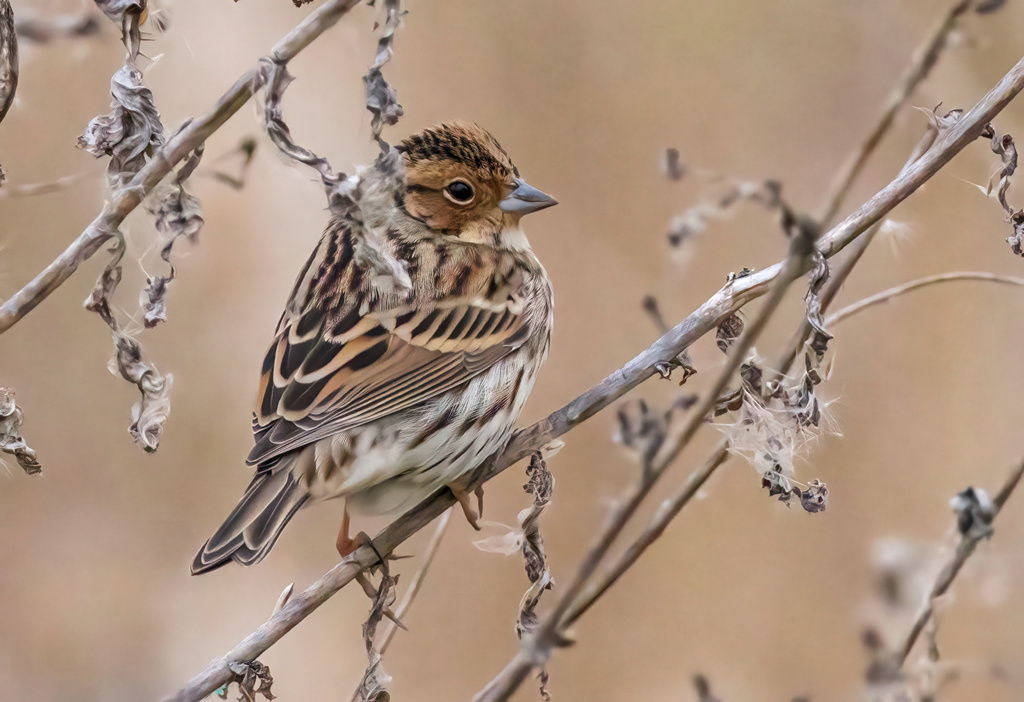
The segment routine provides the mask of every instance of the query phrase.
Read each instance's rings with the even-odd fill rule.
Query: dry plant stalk
[[[989,136],[1004,162],[995,190],[1002,205],[1016,218],[1003,197],[1016,165],[1016,149],[987,124],[1024,86],[1024,60],[969,112],[935,119],[934,140],[892,183],[817,241],[815,228],[800,228],[792,235],[792,251],[783,263],[732,279],[693,314],[665,333],[655,344],[570,404],[519,434],[471,478],[470,490],[575,427],[649,377],[664,372],[698,338],[715,329],[747,303],[768,294],[766,305],[729,350],[729,360],[713,387],[682,422],[669,422],[644,461],[640,480],[549,615],[524,638],[524,650],[478,699],[504,699],[536,664],[543,662],[553,647],[566,642],[564,628],[584,612],[635,561],[725,457],[716,453],[624,556],[593,589],[585,589],[618,534],[653,485],[697,432],[790,284],[803,273],[818,266],[865,233],[979,135]],[[107,241],[120,238],[117,229],[123,220],[180,165],[152,211],[171,238],[161,255],[169,265],[172,244],[179,236],[193,237],[201,224],[197,203],[181,185],[198,165],[204,142],[260,88],[267,88],[267,130],[283,152],[321,171],[331,206],[348,212],[359,196],[344,188],[345,176],[335,176],[328,163],[292,142],[279,108],[288,79],[285,64],[348,11],[358,0],[328,1],[308,17],[224,95],[213,110],[165,140],[151,99],[130,68],[138,52],[140,14],[145,3],[99,3],[106,13],[122,23],[128,56],[125,73],[114,75],[115,111],[105,123],[101,117],[84,141],[112,157],[109,174],[114,191],[102,213],[60,257],[0,309],[0,333],[7,330],[51,293]],[[442,490],[386,528],[371,545],[363,546],[300,595],[283,604],[262,627],[183,688],[173,699],[200,699],[240,675],[251,683],[244,689],[269,693],[270,673],[254,659],[345,584],[369,568],[452,504],[452,495]],[[933,65],[955,22],[973,3],[960,1],[951,6],[897,87],[876,129],[837,182],[820,219],[829,221],[895,113]],[[161,395],[160,376],[146,366],[110,312],[109,297],[120,279],[121,241],[88,302],[113,330],[120,373],[141,387],[144,399],[137,414],[146,414],[146,394]],[[389,148],[380,138],[381,128],[401,116],[401,108],[379,72],[389,56],[401,9],[395,0],[384,0],[387,18],[374,65],[366,79],[374,133],[386,156]],[[374,649],[375,631],[393,596],[395,580],[384,572],[364,634],[370,661],[363,698],[373,699],[383,687],[377,674],[382,647]],[[111,138],[117,108],[142,113],[153,126],[142,150],[120,153]],[[164,294],[175,273],[172,265],[168,276],[153,278],[144,294],[147,327],[165,319]],[[838,284],[817,295],[826,275],[816,275],[807,317],[808,329],[821,328],[820,317]],[[160,428],[148,429],[136,418],[136,431],[142,443],[154,447]]]
[[[945,595],[968,558],[972,555],[978,544],[993,534],[992,523],[1024,476],[1024,462],[1021,462],[1010,474],[994,498],[990,498],[981,490],[968,488],[953,499],[951,503],[957,513],[960,540],[953,555],[942,567],[924,605],[898,648],[898,666],[903,667],[915,643],[934,613],[936,600]]]
[[[658,373],[656,365],[668,363],[690,345],[748,302],[766,294],[783,271],[783,262],[729,282],[700,307],[627,364],[565,406],[534,425],[516,434],[503,451],[473,475],[466,486],[472,490],[597,413],[640,383]],[[193,679],[169,700],[198,700],[231,679],[230,662],[253,660],[364,570],[378,562],[377,552],[385,556],[455,503],[448,490],[439,491],[385,528],[369,545],[362,546],[292,600],[280,612]],[[840,223],[819,238],[816,249],[826,258],[835,255],[890,212],[982,133],[986,126],[1024,87],[1024,59],[1014,66],[972,109],[940,125],[933,144],[889,184]]]

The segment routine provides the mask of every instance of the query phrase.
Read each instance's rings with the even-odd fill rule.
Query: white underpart
[[[358,513],[383,514],[410,508],[433,492],[475,468],[485,459],[503,446],[510,436],[536,378],[543,354],[527,367],[515,399],[487,422],[479,422],[464,432],[461,428],[468,418],[481,416],[502,396],[510,395],[523,360],[514,353],[472,380],[459,392],[435,399],[396,415],[322,440],[312,446],[312,455],[295,463],[295,470],[300,471],[312,497],[319,500],[345,496],[348,510]],[[454,405],[453,421],[410,449],[410,443]],[[337,462],[344,455],[356,457],[339,471]]]

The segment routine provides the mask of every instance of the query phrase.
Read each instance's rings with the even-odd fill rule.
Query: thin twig
[[[933,615],[936,600],[946,593],[968,558],[974,551],[979,542],[990,534],[973,530],[963,535],[953,555],[941,570],[925,603],[898,649],[899,653],[898,664],[902,667],[910,653],[917,639]],[[994,510],[992,518],[997,516],[1024,475],[1024,462],[1021,462],[1011,473],[993,500]]]
[[[467,488],[473,489],[587,419],[654,374],[656,363],[668,361],[747,302],[765,294],[782,269],[781,263],[767,269],[730,281],[708,301],[629,363],[558,411],[516,435],[503,451],[474,475]],[[362,546],[291,602],[277,617],[271,619],[220,660],[215,661],[172,699],[198,700],[232,678],[228,662],[253,660],[363,570],[376,562],[375,552],[388,553],[455,503],[450,491],[442,489],[385,528],[369,546]],[[1024,63],[1023,59],[975,106],[946,131],[920,159],[853,214],[823,237],[818,245],[824,256],[832,256],[906,198],[979,134],[998,112],[1024,88]]]
[[[721,446],[706,460],[703,466],[688,477],[681,490],[663,503],[652,521],[640,536],[630,544],[616,562],[599,576],[572,604],[564,616],[564,626],[570,627],[618,580],[663,533],[669,524],[699,491],[717,468],[729,458],[727,441]]]
[[[829,326],[836,324],[870,307],[884,303],[894,298],[924,287],[947,282],[960,281],[982,281],[1013,285],[1024,286],[1024,278],[994,274],[986,272],[965,272],[961,271],[932,275],[913,280],[877,293],[842,308],[829,316],[826,321]]]
[[[473,475],[467,486],[470,491],[589,418],[656,373],[656,364],[669,361],[749,301],[765,295],[781,272],[782,263],[730,281],[699,308],[627,364],[559,410],[526,429],[517,433],[503,450]],[[387,555],[456,502],[447,488],[434,494],[386,527],[373,541],[373,546],[364,545],[337,565],[222,658],[215,661],[170,699],[179,700],[199,700],[233,678],[228,663],[252,661],[361,572],[377,562],[376,552]],[[936,139],[935,144],[897,178],[819,240],[819,249],[827,258],[835,255],[909,196],[982,132],[984,128],[1024,87],[1024,59],[1014,66],[987,95]]]
[[[394,613],[394,618],[389,620],[386,628],[377,647],[377,651],[380,656],[384,655],[395,635],[399,627],[397,622],[401,621],[413,603],[419,591],[446,532],[452,512],[450,507],[439,519],[433,534],[422,557],[421,565],[414,575],[402,599]],[[353,693],[351,700],[357,702],[361,699],[361,684]]]
[[[900,82],[890,93],[878,122],[863,143],[856,148],[837,177],[835,183],[822,208],[823,221],[830,220],[885,132],[891,127],[895,113],[904,105],[912,92],[929,72],[954,25],[952,20],[962,12],[959,3],[947,12],[915,53],[911,63]],[[728,459],[730,444],[724,439],[708,457],[701,468],[691,474],[680,490],[662,505],[656,516],[640,536],[631,543],[615,563],[575,601],[566,616],[566,626],[570,626],[596,602],[639,558],[663,533],[666,528],[711,476]],[[881,220],[874,224],[855,241],[842,263],[833,270],[821,293],[821,310],[826,311],[881,227]],[[776,362],[764,370],[778,378],[785,376],[812,331],[811,322],[804,318],[795,334]],[[930,124],[925,136],[921,139],[902,169],[907,169],[932,146],[937,132]],[[652,314],[657,322],[661,317],[654,306]]]
[[[659,479],[696,434],[717,401],[781,302],[789,286],[805,269],[814,251],[813,232],[799,231],[793,235],[789,254],[773,284],[764,305],[731,348],[726,361],[712,385],[677,427],[672,427],[657,452],[643,468],[641,479],[625,500],[616,507],[601,534],[589,550],[570,584],[562,590],[554,607],[543,623],[529,636],[524,638],[520,652],[489,684],[474,697],[474,702],[497,702],[508,699],[522,683],[533,668],[547,660],[551,651],[564,637],[564,617],[581,594],[616,539]]]
[[[395,612],[397,618],[401,620],[412,605],[419,592],[423,582],[446,532],[453,509],[449,509],[439,517],[438,523],[423,555],[421,565],[412,578],[404,595]],[[392,620],[383,635],[378,649],[382,656],[385,653],[398,629],[397,625]]]
[[[0,333],[5,332],[33,309],[72,275],[79,265],[96,253],[104,243],[112,238],[118,227],[125,219],[177,164],[198,148],[250,99],[261,86],[261,75],[257,67],[246,72],[221,98],[211,111],[192,121],[167,142],[127,185],[113,193],[102,211],[76,240],[36,277],[0,307]],[[357,4],[360,0],[327,0],[273,47],[268,58],[277,64],[286,64]]]
[[[973,0],[956,0],[942,16],[915,52],[899,81],[886,98],[881,114],[868,136],[850,156],[835,179],[818,216],[818,222],[824,226],[834,218],[853,183],[892,124],[895,116],[916,88],[928,75],[934,66],[958,20],[971,6]]]

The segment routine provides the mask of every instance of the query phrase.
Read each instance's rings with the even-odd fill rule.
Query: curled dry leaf
[[[241,695],[238,702],[256,702],[257,693],[268,700],[276,699],[271,690],[274,681],[268,666],[254,660],[248,664],[233,662],[228,665],[235,676]],[[227,699],[227,685],[216,692],[221,699]]]
[[[129,431],[136,443],[149,453],[158,449],[161,432],[170,412],[170,392],[173,380],[170,374],[162,375],[143,361],[140,346],[136,340],[122,332],[111,310],[110,301],[121,279],[121,268],[119,263],[124,251],[123,237],[119,235],[113,251],[114,256],[101,275],[85,304],[86,309],[97,313],[111,330],[115,348],[115,354],[109,365],[111,372],[121,376],[138,387],[142,398],[133,405],[131,412],[132,422]]]
[[[147,160],[163,143],[163,126],[155,106],[152,91],[142,83],[142,72],[126,63],[115,73],[111,81],[111,113],[94,117],[78,141],[79,148],[85,149],[97,157],[110,156],[107,174],[109,186],[116,188],[125,185],[145,164]]]
[[[387,688],[392,678],[383,671],[381,655],[374,645],[377,627],[383,619],[385,613],[395,601],[395,590],[398,580],[398,576],[391,577],[385,568],[377,591],[372,602],[371,610],[366,621],[363,625],[363,635],[368,657],[368,664],[357,691],[360,700],[367,702],[387,702],[390,698]]]
[[[816,249],[812,257],[813,266],[809,274],[808,290],[805,296],[806,319],[813,331],[810,341],[810,347],[817,355],[820,361],[827,350],[827,344],[833,337],[825,328],[825,324],[822,314],[822,302],[820,294],[823,287],[830,277],[827,259]]]
[[[744,327],[744,323],[741,317],[737,313],[733,313],[724,319],[717,328],[716,333],[716,343],[718,347],[723,353],[727,353],[734,342],[742,334]]]
[[[681,158],[679,150],[675,148],[667,148],[663,154],[663,171],[668,178],[673,181],[679,181],[686,175],[686,165],[681,162]]]
[[[1024,210],[1019,210],[1010,217],[1010,222],[1013,228],[1013,234],[1005,240],[1010,244],[1012,252],[1019,256],[1024,256]]]
[[[0,451],[14,456],[18,463],[28,475],[34,475],[41,474],[42,470],[36,456],[36,452],[26,444],[21,434],[21,428],[24,418],[22,410],[16,404],[13,391],[6,388],[0,388]]]
[[[806,512],[814,513],[826,510],[829,495],[827,485],[815,479],[800,494],[801,505]]]
[[[1010,185],[1018,163],[1018,156],[1015,144],[1012,136],[1008,134],[999,134],[991,125],[987,125],[981,136],[990,137],[990,145],[992,152],[1000,156],[1001,164],[1000,168],[993,173],[986,188],[986,195],[995,195],[999,203],[1007,213],[1013,215],[1014,209],[1007,203],[1006,193]]]
[[[371,128],[374,138],[384,147],[385,143],[380,139],[384,125],[394,125],[403,114],[403,110],[397,99],[397,93],[385,80],[382,73],[383,66],[390,61],[393,54],[394,34],[400,24],[402,13],[400,0],[383,0],[382,5],[385,16],[382,34],[379,40],[374,63],[363,79],[367,96],[366,107],[372,113]]]
[[[957,516],[957,524],[959,533],[966,539],[980,540],[989,537],[993,532],[992,524],[997,510],[991,498],[984,489],[969,487],[950,499],[950,504]]]
[[[120,27],[122,26],[126,15],[131,14],[135,14],[141,16],[145,13],[147,5],[146,0],[95,0],[96,6],[112,21]]]
[[[645,466],[654,458],[666,437],[671,414],[651,408],[644,399],[624,401],[619,407],[617,414],[618,425],[613,440],[636,453]]]
[[[521,639],[537,627],[539,620],[536,609],[544,592],[554,586],[539,526],[539,520],[545,507],[550,503],[554,487],[554,477],[548,468],[542,453],[538,451],[533,454],[527,470],[528,482],[522,487],[533,499],[532,505],[520,516],[523,535],[522,549],[526,573],[531,585],[521,600],[516,623],[516,634]],[[538,676],[542,699],[551,700],[547,688],[548,674],[545,666],[541,666]]]
[[[128,429],[134,441],[147,452],[157,451],[161,434],[170,412],[170,394],[174,377],[170,374],[162,375],[143,361],[140,347],[137,341],[126,335],[115,332],[116,355],[111,361],[112,371],[116,368],[124,378],[138,387],[142,398],[131,407],[132,424]]]
[[[199,200],[184,189],[182,182],[186,176],[179,174],[176,183],[163,186],[158,192],[156,203],[148,208],[156,216],[156,227],[159,232],[169,237],[160,253],[161,259],[169,265],[169,274],[165,276],[150,276],[147,282],[147,286],[140,295],[140,304],[144,311],[143,322],[148,329],[167,319],[166,297],[169,283],[175,279],[175,269],[170,260],[171,253],[175,244],[179,238],[184,238],[193,243],[197,240],[198,234],[204,223]],[[194,162],[199,163],[197,155]]]

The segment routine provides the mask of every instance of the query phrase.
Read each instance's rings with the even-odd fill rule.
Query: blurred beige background
[[[780,179],[790,203],[813,212],[842,159],[867,131],[884,96],[944,3],[919,0],[679,2],[412,0],[387,74],[407,112],[390,141],[450,117],[476,120],[498,136],[532,184],[558,196],[560,206],[526,220],[531,240],[554,280],[557,304],[552,354],[523,420],[536,421],[600,380],[652,342],[657,334],[638,306],[643,294],[656,294],[673,323],[706,299],[733,270],[764,267],[782,256],[785,245],[769,214],[749,204],[690,243],[683,261],[666,244],[668,222],[707,190],[697,178],[671,184],[658,171],[661,150],[675,145],[688,165],[733,177]],[[26,414],[25,435],[45,465],[42,477],[26,478],[12,461],[0,478],[0,700],[146,700],[168,694],[264,621],[285,584],[303,588],[334,564],[340,503],[316,506],[295,518],[265,563],[190,579],[188,561],[235,503],[248,481],[249,412],[262,355],[294,276],[326,224],[322,191],[310,172],[285,162],[262,135],[246,189],[236,193],[206,176],[192,180],[207,219],[198,247],[178,246],[167,324],[139,336],[150,359],[175,377],[172,414],[157,455],[143,455],[126,435],[135,390],[105,370],[112,349],[105,325],[80,307],[105,261],[100,254],[0,341],[0,385],[13,387]],[[863,314],[836,329],[834,373],[822,389],[842,435],[824,438],[800,463],[798,478],[820,477],[832,490],[828,512],[812,516],[769,499],[750,465],[733,458],[642,561],[577,627],[578,643],[550,662],[555,700],[693,700],[692,674],[706,673],[722,700],[858,700],[867,659],[859,640],[874,594],[873,546],[879,538],[909,539],[934,555],[951,541],[949,497],[970,484],[995,489],[1022,451],[1024,295],[1015,289],[963,283],[926,290]],[[515,654],[515,612],[527,582],[518,558],[479,552],[462,517],[455,519],[420,598],[385,660],[395,700],[466,700]],[[901,233],[876,241],[840,296],[843,304],[916,276],[961,268],[1021,275],[1024,263],[1009,252],[1002,211],[969,183],[985,183],[996,158],[978,142],[892,215]],[[90,119],[109,108],[109,79],[124,55],[113,25],[96,37],[23,47],[19,102],[0,127],[0,158],[14,186],[102,168],[73,144]],[[1024,699],[1024,495],[1017,495],[959,581],[938,635],[944,657],[962,669],[941,700]],[[171,4],[171,29],[144,49],[159,61],[146,72],[168,130],[207,110],[228,86],[307,13],[285,0],[206,1]],[[373,57],[375,12],[360,6],[293,63],[285,114],[297,140],[346,170],[373,157],[360,77]],[[607,410],[570,435],[552,464],[558,486],[543,526],[556,578],[564,582],[636,468],[611,443],[615,414]],[[360,630],[369,602],[349,587],[264,655],[280,700],[347,699],[366,665]],[[92,177],[54,195],[0,198],[0,298],[10,296],[89,224],[104,198],[101,177]],[[971,106],[1023,53],[1024,6],[1014,1],[998,15],[970,18],[912,105]],[[842,211],[847,212],[894,174],[924,128],[924,115],[906,110]],[[510,523],[526,504],[519,467],[488,486],[487,518]],[[126,226],[131,255],[151,272],[161,272],[151,220],[139,213]],[[254,108],[246,107],[207,145],[207,164],[259,129]],[[758,348],[769,356],[800,319],[800,291],[796,291]],[[142,267],[130,261],[117,300],[124,318],[137,318]],[[709,338],[692,348],[702,386],[723,358]],[[669,475],[678,485],[718,437],[708,430]],[[79,2],[15,0],[21,16],[86,9]],[[999,131],[1024,134],[1024,103],[1020,99],[999,116]],[[664,403],[675,385],[650,382],[634,393]],[[532,682],[515,699],[539,699]],[[408,583],[415,559],[397,564]],[[384,521],[358,523],[372,533]],[[424,534],[404,551],[422,550]]]

